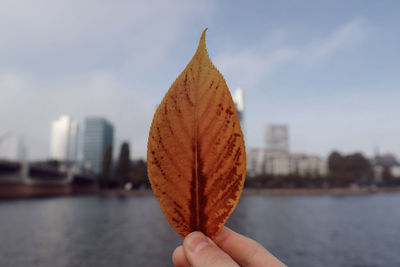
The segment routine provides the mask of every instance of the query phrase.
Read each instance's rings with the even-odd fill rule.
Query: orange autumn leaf
[[[240,197],[244,183],[246,169],[244,140],[237,114],[229,90],[223,77],[211,62],[206,49],[205,38],[206,29],[201,37],[197,51],[189,63],[172,85],[159,106],[154,116],[149,134],[147,155],[148,163],[148,173],[153,191],[168,221],[175,230],[183,237],[193,231],[201,231],[211,238],[214,238],[236,206]]]

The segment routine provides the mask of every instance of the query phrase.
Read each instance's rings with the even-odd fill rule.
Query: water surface
[[[168,225],[154,197],[134,195],[126,197],[108,196],[89,196],[0,202],[0,266],[172,266],[171,254],[175,247],[181,243],[181,239]],[[237,231],[257,240],[284,262],[290,266],[400,266],[400,194],[373,194],[352,196],[279,196],[249,195],[243,196],[237,208],[228,222],[228,226]]]

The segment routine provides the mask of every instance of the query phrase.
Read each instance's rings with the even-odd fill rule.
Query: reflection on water
[[[78,197],[7,202],[0,203],[0,266],[171,266],[171,254],[175,247],[181,242],[181,238],[170,228],[159,208],[157,201],[151,196],[111,197],[90,196]],[[286,263],[293,266],[400,266],[400,207],[400,195],[385,195],[343,196],[271,196],[255,195],[243,197],[228,223],[231,228],[257,240]]]

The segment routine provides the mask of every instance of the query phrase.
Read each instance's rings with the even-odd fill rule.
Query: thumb
[[[203,233],[199,232],[193,232],[184,239],[183,246],[185,255],[191,266],[196,267],[212,267],[216,266],[223,267],[235,267],[240,266],[234,262],[232,258],[220,249],[213,241],[206,237]]]

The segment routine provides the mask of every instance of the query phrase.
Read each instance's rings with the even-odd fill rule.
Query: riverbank
[[[0,184],[0,200],[14,199],[35,198],[55,197],[62,196],[78,195],[87,194],[94,194],[99,192],[98,187],[96,186],[81,186],[59,185],[33,185],[11,184]]]
[[[294,188],[290,188],[262,189],[246,188],[242,191],[244,195],[361,195],[365,194],[388,193],[400,193],[400,187],[393,188],[336,188],[322,189],[318,188],[314,189]],[[145,195],[152,194],[152,190],[143,190],[121,191],[110,190],[108,191],[101,191],[100,194],[105,195],[118,195],[122,196],[137,195]]]
[[[0,187],[0,200],[14,199],[35,198],[56,197],[63,196],[86,195],[98,194],[104,196],[120,196],[143,195],[152,195],[152,191],[150,189],[142,190],[133,190],[129,191],[121,190],[101,190],[96,186],[70,186],[66,185],[62,186],[53,186],[33,185],[29,186],[16,184],[2,184]],[[245,188],[242,194],[249,195],[357,195],[383,193],[400,193],[400,187],[382,188],[352,187],[354,188],[340,188],[318,189],[289,188],[269,189],[261,189]]]
[[[254,194],[273,195],[360,195],[364,194],[385,193],[400,193],[400,187],[382,188],[378,188],[330,188],[324,189],[318,188],[314,189],[294,188],[288,188],[266,189],[258,189],[248,188],[244,189],[243,193],[250,195]]]

